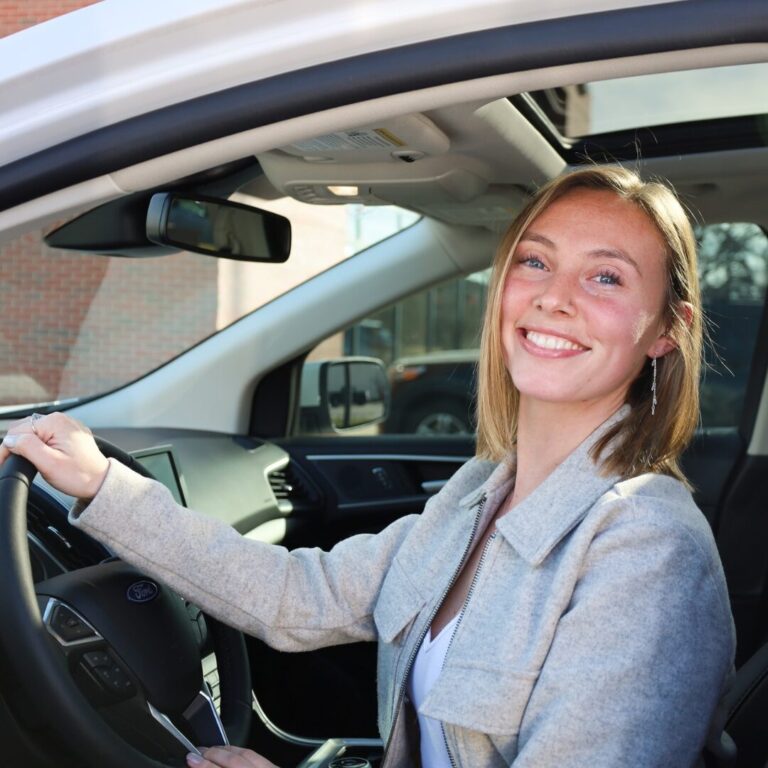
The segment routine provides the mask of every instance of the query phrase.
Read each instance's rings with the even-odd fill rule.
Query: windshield
[[[0,247],[0,307],[0,413],[59,406],[114,390],[152,371],[247,314],[367,246],[412,224],[418,218],[414,213],[391,207],[365,208],[359,205],[311,206],[291,200],[240,200],[288,216],[294,228],[290,260],[282,264],[244,263],[184,252],[155,258],[108,257],[49,248],[43,242],[44,231],[30,232]]]

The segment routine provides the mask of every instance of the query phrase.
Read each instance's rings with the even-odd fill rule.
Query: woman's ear
[[[651,358],[656,358],[661,357],[667,354],[678,346],[677,342],[669,335],[666,333],[657,338],[650,347],[647,355]],[[693,306],[690,302],[681,301],[677,303],[677,317],[684,322],[686,326],[690,326],[693,320],[694,312]]]
[[[690,327],[692,323],[694,315],[694,309],[692,303],[685,301],[679,301],[677,307],[682,319],[686,326]]]
[[[649,358],[659,358],[664,356],[677,347],[677,343],[670,336],[662,335],[653,343],[647,353]]]

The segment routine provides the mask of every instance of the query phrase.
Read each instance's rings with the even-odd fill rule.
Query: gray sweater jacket
[[[423,713],[443,722],[448,748],[455,764],[469,768],[576,766],[595,768],[697,765],[719,697],[733,662],[734,636],[724,577],[709,526],[682,484],[666,476],[646,475],[623,481],[600,475],[588,455],[589,439],[564,461],[532,494],[498,520],[449,648],[442,673],[422,707]],[[411,765],[404,690],[412,659],[476,532],[481,530],[510,490],[514,475],[514,459],[497,465],[473,459],[461,468],[420,514],[402,518],[377,535],[356,535],[325,552],[315,549],[288,550],[243,538],[227,524],[177,506],[166,489],[112,462],[103,487],[88,507],[73,511],[71,520],[148,574],[160,579],[211,614],[283,650],[297,651],[360,640],[378,641],[379,727],[388,747],[386,768]]]

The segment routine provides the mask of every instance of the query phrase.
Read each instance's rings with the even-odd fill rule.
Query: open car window
[[[380,359],[386,368],[391,394],[389,417],[383,422],[358,429],[331,432],[339,436],[373,434],[468,435],[474,431],[474,409],[480,334],[490,269],[464,277],[453,279],[417,293],[371,315],[324,340],[308,355],[304,378],[308,380],[315,365],[331,356],[364,356]],[[768,237],[757,224],[736,222],[697,227],[699,266],[707,333],[701,391],[701,424],[703,428],[738,426],[762,315],[768,278]],[[308,401],[302,403],[299,433],[313,434],[315,424]]]

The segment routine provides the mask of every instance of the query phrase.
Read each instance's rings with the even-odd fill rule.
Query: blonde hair
[[[477,455],[482,458],[501,460],[516,443],[519,396],[505,365],[500,328],[502,294],[512,256],[522,235],[547,207],[573,190],[584,189],[609,191],[639,207],[656,226],[665,243],[668,281],[664,315],[666,334],[676,344],[675,348],[657,360],[657,402],[655,414],[651,416],[651,360],[629,387],[626,402],[632,407],[626,417],[614,425],[593,447],[592,456],[604,473],[629,477],[649,471],[670,475],[686,482],[679,465],[679,457],[693,435],[699,416],[699,384],[703,331],[700,292],[696,266],[696,242],[689,219],[674,193],[661,182],[644,182],[635,172],[611,166],[582,169],[557,178],[541,188],[512,224],[500,243],[489,285],[478,369],[477,436]],[[693,308],[692,316],[687,316],[681,302],[688,302]],[[601,456],[610,442],[611,452]]]

